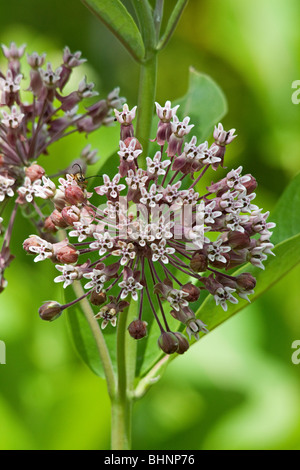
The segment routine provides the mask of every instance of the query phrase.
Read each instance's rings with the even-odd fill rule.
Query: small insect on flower
[[[79,171],[75,173],[70,175],[82,189],[85,189],[87,187],[88,181],[86,181],[90,178],[97,177],[102,177],[102,175],[95,175],[87,177],[84,174],[80,165],[76,163],[73,165],[72,166],[73,169],[75,165],[79,167]]]

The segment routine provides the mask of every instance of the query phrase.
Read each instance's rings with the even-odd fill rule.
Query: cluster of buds
[[[41,234],[43,229],[42,212],[36,201],[36,197],[41,197],[40,188],[46,170],[36,162],[40,155],[48,155],[48,149],[51,144],[75,132],[87,134],[103,125],[110,125],[114,120],[113,109],[122,107],[125,99],[119,98],[119,89],[114,89],[105,99],[99,100],[87,107],[83,107],[85,100],[96,96],[93,83],[88,83],[86,77],[81,80],[74,92],[64,94],[65,87],[69,82],[73,69],[85,62],[79,51],[72,54],[67,46],[64,50],[61,65],[54,70],[50,62],[45,63],[47,54],[40,55],[35,52],[27,55],[27,64],[29,83],[25,84],[21,66],[25,50],[25,45],[18,47],[12,42],[9,47],[2,45],[2,51],[8,63],[7,71],[0,71],[0,150],[0,211],[1,217],[6,206],[12,207],[9,201],[14,200],[15,204],[10,216],[6,212],[3,223],[7,227],[0,255],[0,293],[7,283],[4,277],[4,271],[12,259],[9,246],[17,207],[21,206]],[[97,160],[96,153],[87,145],[76,160],[84,171],[87,165],[92,164]],[[22,97],[23,90],[27,90],[26,101]],[[31,102],[27,102],[29,92],[32,97]],[[65,175],[67,169],[60,172]],[[84,110],[79,112],[79,106]]]
[[[236,137],[234,129],[226,132],[220,123],[214,130],[212,146],[205,142],[198,144],[195,136],[187,137],[193,127],[188,116],[180,121],[176,114],[177,109],[168,100],[164,106],[156,105],[159,122],[155,139],[158,149],[152,157],[143,155],[142,145],[134,135],[133,121],[137,107],[131,109],[125,104],[122,111],[115,110],[115,116],[120,125],[119,157],[120,163],[117,174],[103,176],[103,183],[89,192],[70,175],[59,179],[57,187],[49,178],[43,177],[39,194],[53,201],[55,215],[50,216],[55,230],[62,227],[68,235],[60,244],[53,244],[34,235],[24,242],[24,250],[35,255],[34,261],[51,258],[60,274],[53,280],[67,288],[74,282],[82,282],[86,293],[69,304],[61,305],[54,302],[42,305],[39,312],[42,319],[53,320],[65,309],[86,296],[97,310],[96,317],[104,329],[109,323],[115,327],[118,317],[127,306],[130,298],[139,303],[138,316],[128,327],[129,335],[138,340],[144,338],[155,319],[160,331],[158,345],[166,354],[183,353],[189,348],[191,337],[198,339],[201,332],[207,332],[206,326],[194,313],[202,291],[207,291],[225,311],[228,307],[228,302],[237,303],[239,297],[248,300],[256,284],[255,278],[248,272],[236,276],[228,274],[229,270],[248,262],[263,269],[263,263],[273,246],[269,241],[274,223],[267,222],[268,214],[254,204],[256,181],[250,174],[242,175],[242,167],[229,171],[224,178],[206,188],[204,194],[200,193],[201,178],[210,169],[215,170],[223,164],[226,148]],[[178,320],[178,327],[171,331],[169,315]],[[178,331],[182,324],[188,337]]]

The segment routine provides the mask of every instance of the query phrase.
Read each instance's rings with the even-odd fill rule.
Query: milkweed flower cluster
[[[46,170],[36,162],[41,155],[47,156],[50,145],[67,136],[76,132],[88,134],[102,125],[110,125],[114,120],[113,109],[122,107],[125,99],[119,98],[119,89],[115,89],[104,99],[98,100],[86,108],[85,103],[86,99],[95,97],[98,93],[94,91],[94,83],[88,83],[85,75],[73,91],[66,93],[65,86],[70,84],[70,80],[73,70],[85,62],[80,51],[72,53],[68,47],[64,48],[61,65],[54,69],[50,62],[46,62],[46,54],[39,55],[35,52],[26,55],[27,69],[23,75],[21,64],[25,51],[25,45],[18,47],[12,42],[9,47],[2,45],[2,51],[8,63],[6,71],[0,71],[0,208],[2,218],[4,238],[0,255],[0,293],[7,285],[3,272],[13,258],[10,252],[10,242],[13,225],[18,205],[29,216],[41,236],[43,227],[42,212],[37,203],[38,198],[48,198],[50,187],[46,196],[46,189],[40,190]],[[88,145],[83,150],[79,159],[75,160],[83,169],[97,160],[96,153]],[[9,215],[9,210],[13,199],[15,204]],[[29,76],[29,82],[25,83],[24,76]],[[26,102],[23,96],[26,90]],[[28,93],[31,97],[28,103]]]
[[[270,238],[274,224],[267,221],[269,214],[254,204],[256,181],[250,174],[243,174],[242,167],[228,171],[225,177],[205,188],[201,188],[201,180],[206,172],[223,165],[226,148],[236,137],[234,129],[226,132],[220,123],[213,132],[214,143],[198,142],[195,136],[190,136],[193,126],[187,116],[181,122],[176,113],[178,108],[167,101],[164,106],[155,103],[159,122],[155,138],[157,149],[153,156],[143,155],[142,145],[134,135],[133,123],[137,108],[130,109],[126,103],[121,111],[115,110],[115,117],[120,125],[119,162],[118,171],[113,175],[104,174],[102,183],[89,191],[71,175],[59,179],[58,186],[43,175],[40,192],[53,202],[55,216],[51,217],[55,228],[63,227],[67,235],[62,242],[52,243],[34,234],[24,241],[24,249],[35,256],[34,261],[49,259],[54,262],[58,273],[54,280],[67,288],[73,283],[80,281],[86,291],[83,296],[68,304],[62,305],[50,300],[41,306],[39,312],[42,319],[54,320],[66,309],[86,296],[97,309],[96,317],[104,329],[109,323],[115,327],[118,317],[129,304],[130,298],[138,303],[138,317],[128,326],[129,334],[136,339],[146,337],[148,324],[155,319],[160,331],[158,345],[166,354],[183,353],[190,347],[187,337],[178,331],[180,323],[185,327],[187,336],[199,339],[199,332],[207,332],[206,326],[194,313],[203,290],[213,296],[217,305],[226,310],[229,303],[238,303],[238,298],[247,299],[253,292],[257,280],[248,272],[234,276],[227,271],[248,262],[264,270],[263,264],[273,247]],[[178,321],[178,328],[169,328],[170,315]]]

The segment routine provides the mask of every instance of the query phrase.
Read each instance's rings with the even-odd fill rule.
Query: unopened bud
[[[181,287],[181,290],[187,293],[188,295],[188,296],[184,298],[189,302],[193,302],[197,301],[200,295],[200,289],[196,286],[190,283],[188,283]]]
[[[234,231],[228,233],[228,242],[232,249],[239,249],[246,248],[250,246],[250,239],[249,235],[246,232]]]
[[[43,229],[45,232],[50,233],[57,232],[58,229],[57,229],[50,216],[46,218],[44,222]]]
[[[187,339],[182,333],[178,332],[174,332],[174,334],[178,340],[179,343],[178,348],[176,352],[179,354],[183,354],[185,352],[189,349],[189,343]]]
[[[64,264],[72,264],[77,262],[78,258],[78,251],[72,246],[68,245],[60,247],[55,254],[58,262]]]
[[[128,327],[128,329],[130,336],[137,340],[147,336],[147,322],[138,319],[133,321],[132,321]]]
[[[70,185],[65,188],[65,198],[68,203],[73,205],[77,205],[78,203],[82,203],[87,198],[83,189],[76,185]]]
[[[257,182],[255,178],[250,174],[248,174],[244,176],[246,176],[250,177],[249,181],[244,182],[243,185],[246,189],[247,190],[247,194],[250,194],[254,192],[257,186]]]
[[[102,304],[106,302],[107,297],[105,292],[97,292],[96,289],[93,289],[90,296],[90,301],[92,304],[97,306]]]
[[[74,206],[66,206],[62,209],[61,214],[65,222],[70,226],[71,226],[76,222],[80,220],[80,209],[76,206],[72,205]]]
[[[52,321],[58,318],[61,314],[63,310],[63,306],[57,302],[55,301],[46,301],[39,309],[39,314],[42,320],[51,321]]]
[[[202,253],[196,252],[193,256],[190,262],[190,266],[193,271],[198,272],[202,272],[206,271],[208,264],[207,256],[206,255]]]
[[[55,209],[49,216],[51,220],[56,227],[65,228],[68,226],[68,225],[63,218],[61,213],[59,210]]]
[[[171,332],[163,332],[158,339],[158,346],[167,354],[172,354],[176,352],[177,352],[179,345],[179,341],[175,334]]]
[[[43,175],[44,177],[45,172],[44,168],[37,164],[32,164],[32,165],[26,168],[25,171],[25,175],[30,178],[31,182],[33,182],[37,180],[42,178]]]
[[[256,279],[249,273],[242,273],[236,277],[236,281],[239,287],[240,287],[245,290],[251,290],[255,288],[256,284]]]

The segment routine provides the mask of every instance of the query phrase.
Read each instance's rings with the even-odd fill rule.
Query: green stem
[[[132,409],[134,397],[134,384],[136,364],[136,355],[137,347],[136,340],[130,337],[127,330],[127,325],[136,317],[138,304],[136,301],[132,300],[128,309],[119,314],[117,330],[117,369],[118,375],[117,392],[115,397],[112,401],[111,441],[112,445],[112,450],[127,450],[131,448]]]
[[[131,418],[132,400],[128,392],[127,371],[126,373],[128,359],[126,356],[126,329],[127,323],[128,309],[119,314],[117,330],[117,371],[118,377],[117,388],[117,392],[115,397],[112,401],[111,439],[111,446],[112,450],[127,450],[131,448]]]
[[[115,395],[116,385],[115,377],[108,349],[102,332],[97,321],[94,317],[94,313],[86,297],[80,301],[80,305],[94,337],[104,370],[106,379],[109,396],[112,401]],[[80,282],[74,282],[73,285],[73,289],[75,293],[80,298],[84,293]]]
[[[140,80],[139,84],[138,107],[136,134],[137,139],[141,142],[143,149],[143,154],[144,162],[140,163],[145,163],[148,152],[149,143],[151,136],[151,128],[154,110],[154,104],[156,92],[157,74],[157,55],[154,51],[150,58],[140,65]]]

